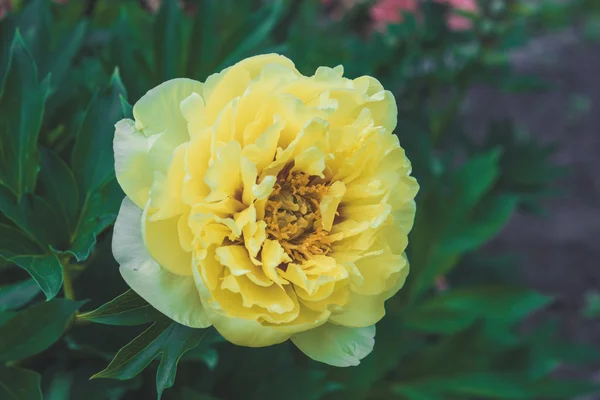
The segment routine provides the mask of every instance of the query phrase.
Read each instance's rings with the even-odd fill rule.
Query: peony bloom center
[[[293,262],[301,263],[311,259],[313,255],[327,255],[331,250],[331,244],[327,239],[328,231],[323,228],[322,215],[320,208],[320,203],[323,196],[328,190],[328,184],[322,178],[299,171],[292,171],[293,164],[289,163],[278,175],[273,191],[266,204],[265,211],[266,232],[269,238],[278,241],[286,253]],[[281,264],[280,268],[286,269],[286,264]]]

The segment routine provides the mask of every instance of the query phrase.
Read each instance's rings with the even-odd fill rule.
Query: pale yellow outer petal
[[[181,111],[181,103],[193,93],[201,94],[203,90],[203,84],[197,81],[185,78],[177,78],[165,82],[147,92],[133,107],[133,112],[136,122],[136,128],[141,131],[147,136],[158,134],[162,134],[169,137],[169,143],[173,149],[185,141],[188,141],[190,137],[188,133],[188,122],[184,117]]]
[[[151,141],[141,132],[135,129],[135,122],[130,119],[123,119],[115,124],[115,135],[113,144],[115,157],[115,171],[118,182],[125,193],[139,208],[143,208],[147,202],[149,197],[149,192],[153,182],[154,173],[151,161],[148,156],[151,146]]]
[[[130,287],[156,309],[175,321],[184,325],[196,328],[204,328],[211,325],[208,319],[192,277],[178,276],[161,267],[148,253],[142,237],[142,211],[126,196],[121,206],[115,225],[112,245],[114,257],[120,265],[120,272],[124,279]]]
[[[303,352],[308,356],[314,360],[338,367],[356,366],[365,357],[372,351],[375,343],[375,326],[371,326],[362,328],[351,328],[328,323],[317,328],[296,334],[291,337],[292,342]]]
[[[192,93],[201,93],[203,85],[199,82],[188,79],[174,79],[164,83],[149,91],[134,105],[133,110],[135,121],[124,119],[116,124],[114,143],[115,161],[115,167],[117,178],[121,186],[126,193],[138,207],[143,208],[148,200],[148,194],[154,180],[155,171],[166,173],[168,160],[177,146],[189,140],[187,123],[180,111],[180,103]]]

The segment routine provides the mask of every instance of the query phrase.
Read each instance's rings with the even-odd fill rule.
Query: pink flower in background
[[[379,0],[370,10],[371,17],[375,23],[376,29],[380,30],[384,29],[387,24],[394,23],[398,23],[402,22],[402,12],[412,12],[418,15],[419,0]],[[471,28],[472,24],[469,18],[452,13],[448,17],[447,22],[449,29],[456,31],[467,30]],[[477,12],[477,0],[434,0],[440,3],[448,4],[453,9],[471,12]]]
[[[472,27],[472,21],[468,18],[464,16],[451,13],[448,18],[447,22],[450,29],[456,31],[467,30]],[[470,12],[478,12],[477,0],[436,0],[441,3],[446,3],[450,5],[453,9],[460,10]]]
[[[11,11],[12,7],[10,0],[0,0],[0,20],[2,19]]]
[[[402,22],[402,12],[416,12],[418,7],[417,0],[379,0],[370,10],[371,18],[378,24],[398,23]]]

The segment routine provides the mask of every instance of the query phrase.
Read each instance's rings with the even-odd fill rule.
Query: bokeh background
[[[600,3],[596,0],[73,0],[0,0],[0,400],[154,399],[401,399],[408,400],[501,399],[600,399],[600,246]],[[422,188],[417,199],[417,215],[408,251],[412,271],[403,290],[387,302],[387,315],[377,326],[376,350],[356,368],[337,369],[313,362],[287,343],[264,349],[239,348],[225,342],[212,328],[200,333],[173,323],[167,328],[173,335],[141,335],[157,317],[142,300],[129,292],[129,309],[114,298],[127,291],[110,250],[111,227],[123,195],[114,178],[112,147],[113,126],[148,89],[177,76],[201,80],[246,57],[273,51],[289,56],[303,74],[313,74],[317,67],[343,65],[347,76],[373,75],[396,95],[399,108],[398,135]],[[188,352],[178,346],[184,339],[193,342]],[[102,370],[102,379],[88,379]]]

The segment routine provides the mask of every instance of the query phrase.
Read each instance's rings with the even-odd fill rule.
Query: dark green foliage
[[[451,32],[444,21],[449,8],[437,2],[424,2],[420,17],[406,14],[403,22],[382,31],[369,31],[368,1],[333,20],[319,1],[275,0],[188,0],[195,12],[184,11],[176,0],[165,0],[157,13],[149,13],[135,0],[70,1],[64,6],[45,0],[31,0],[0,21],[0,399],[97,400],[166,398],[176,400],[261,399],[357,400],[366,399],[442,400],[469,399],[567,399],[599,389],[586,382],[557,380],[552,376],[559,364],[575,365],[598,361],[599,351],[559,340],[557,324],[547,320],[527,332],[520,328],[523,319],[553,302],[551,298],[519,286],[515,272],[521,265],[512,254],[491,254],[481,248],[500,233],[516,210],[540,211],[539,199],[554,193],[553,183],[566,171],[550,162],[556,147],[538,144],[507,120],[492,123],[482,137],[467,134],[459,116],[468,88],[483,82],[509,92],[552,90],[552,82],[517,73],[509,66],[508,51],[526,45],[532,34],[565,27],[583,16],[591,31],[600,11],[596,0],[577,0],[530,7],[516,1],[480,2],[481,15],[473,16],[473,30]],[[185,77],[202,80],[248,56],[277,51],[292,58],[301,72],[312,75],[318,66],[344,65],[346,76],[373,75],[396,95],[399,111],[397,134],[408,155],[421,188],[417,200],[417,215],[408,250],[412,270],[405,287],[386,304],[387,316],[377,324],[376,349],[355,368],[334,368],[311,361],[288,342],[260,350],[229,345],[214,329],[193,329],[174,323],[133,292],[121,278],[111,251],[111,228],[124,195],[115,179],[112,143],[116,121],[132,115],[132,104],[151,88],[170,78]],[[598,295],[590,292],[585,317],[598,317]]]
[[[37,354],[45,350],[60,338],[76,310],[82,303],[73,302],[65,299],[55,299],[48,302],[40,303],[18,312],[0,327],[0,334],[2,338],[0,345],[0,360],[7,361],[14,361]]]
[[[33,371],[7,366],[0,366],[0,394],[1,398],[9,400],[41,400],[42,398],[40,387],[41,378],[39,374]]]

